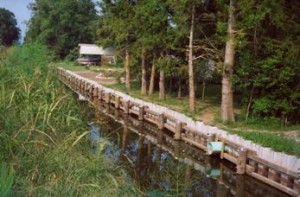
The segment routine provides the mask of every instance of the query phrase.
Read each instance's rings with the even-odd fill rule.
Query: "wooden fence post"
[[[84,96],[87,97],[88,97],[88,83],[86,82],[84,82]]]
[[[244,174],[246,170],[247,153],[247,149],[245,149],[241,147],[241,148],[238,149],[237,167],[237,174]]]
[[[109,103],[105,103],[104,105],[104,109],[108,114],[110,107]]]
[[[102,100],[102,94],[103,90],[101,89],[99,89],[98,92],[98,98],[101,103]]]
[[[84,84],[82,78],[80,81],[80,90],[79,91],[81,95],[83,95],[84,89]]]
[[[105,96],[105,103],[109,104],[110,102],[110,93],[106,93]]]
[[[114,116],[116,120],[119,120],[120,118],[120,113],[119,109],[117,109],[115,108],[114,112]]]
[[[124,112],[125,114],[129,114],[129,101],[125,101],[124,104]]]
[[[164,114],[163,113],[159,115],[158,120],[158,127],[159,129],[163,129],[164,127]]]
[[[225,145],[225,141],[223,137],[221,138],[222,146],[221,153],[220,154],[220,158],[223,159],[224,157]]]
[[[89,85],[89,90],[88,97],[91,102],[93,99],[93,97],[94,85],[89,84],[91,85]]]
[[[144,118],[144,106],[140,106],[139,109],[138,121],[139,120],[143,120]]]
[[[294,189],[298,194],[300,197],[300,168],[298,168],[297,177],[294,181]]]
[[[94,87],[93,94],[93,100],[97,98],[98,92],[98,87]]]
[[[115,96],[115,108],[118,109],[120,108],[120,97],[119,96]]]
[[[175,129],[174,139],[176,140],[180,140],[181,138],[182,124],[182,122],[176,122]]]

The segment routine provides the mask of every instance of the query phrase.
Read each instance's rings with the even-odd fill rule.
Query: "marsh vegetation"
[[[10,192],[15,196],[130,196],[139,194],[134,188],[132,183],[128,180],[126,172],[112,162],[104,158],[101,152],[92,155],[86,136],[88,129],[86,122],[86,105],[82,105],[57,79],[52,69],[47,66],[52,57],[46,47],[34,44],[20,47],[14,47],[7,49],[1,49],[0,78],[1,83],[0,94],[0,145],[0,163],[6,162],[5,172],[9,170],[9,166],[14,169],[13,184]]]

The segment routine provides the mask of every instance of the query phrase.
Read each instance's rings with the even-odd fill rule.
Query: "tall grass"
[[[52,70],[47,66],[52,56],[45,47],[35,44],[20,47],[14,47],[1,51],[0,74],[0,153],[0,160],[9,163],[14,167],[15,175],[13,190],[15,196],[126,196],[139,195],[132,185],[132,183],[128,183],[126,172],[112,162],[105,159],[101,152],[95,155],[89,149],[89,144],[85,138],[78,140],[79,136],[88,130],[85,123],[85,107],[76,101],[73,97],[56,78]]]
[[[0,194],[3,196],[7,196],[11,195],[11,190],[13,182],[14,175],[14,171],[12,167],[10,167],[8,168],[5,163],[1,163],[0,168]]]

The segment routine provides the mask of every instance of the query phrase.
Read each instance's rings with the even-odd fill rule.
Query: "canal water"
[[[189,144],[179,141],[173,140],[171,133],[166,130],[159,130],[157,126],[140,120],[136,116],[128,115],[106,104],[100,103],[96,108],[92,108],[89,120],[91,128],[96,129],[100,136],[109,139],[103,150],[107,158],[114,161],[126,169],[131,178],[146,195],[155,197],[162,196],[215,197],[245,197],[249,196],[258,197],[286,197],[288,195],[276,189],[245,175],[236,175],[234,167],[231,163],[222,161],[216,156],[208,156],[204,152]]]

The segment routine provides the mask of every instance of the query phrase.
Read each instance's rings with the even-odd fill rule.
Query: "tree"
[[[169,25],[168,22],[168,12],[166,8],[166,3],[162,0],[146,0],[138,2],[134,9],[134,19],[132,22],[134,26],[136,38],[135,45],[140,54],[142,64],[141,66],[142,70],[141,89],[141,94],[146,94],[147,81],[146,76],[146,69],[145,62],[146,56],[153,56],[153,59],[151,71],[151,77],[149,88],[149,94],[153,94],[155,71],[155,63],[157,54],[164,48],[166,47],[166,36],[165,35]]]
[[[178,32],[176,32],[176,40],[181,42],[177,50],[186,49],[186,55],[188,71],[189,100],[189,107],[191,111],[194,111],[196,107],[196,102],[195,104],[196,98],[195,93],[196,89],[195,82],[195,70],[194,66],[195,46],[195,37],[199,38],[203,37],[201,33],[203,34],[205,27],[206,23],[202,20],[206,17],[203,17],[209,10],[207,5],[210,5],[201,0],[189,1],[182,1],[168,0],[168,4],[170,5],[172,11],[173,11],[172,15],[172,19],[174,24],[174,30]]]
[[[196,7],[192,6],[191,11],[191,21],[189,38],[188,57],[188,70],[189,88],[189,107],[191,111],[194,111],[195,109],[195,86],[194,75],[193,56],[193,50],[194,32],[195,12],[195,8]]]
[[[19,39],[20,35],[20,30],[17,26],[17,23],[14,14],[8,10],[4,8],[0,8],[0,44],[2,44],[6,46],[9,46],[13,44],[13,42],[17,41]]]
[[[300,110],[300,106],[299,102],[300,98],[300,85],[299,81],[300,75],[300,68],[298,63],[300,59],[299,21],[300,15],[298,9],[300,2],[296,0],[288,1],[276,1],[262,0],[259,4],[253,0],[240,0],[237,4],[238,11],[237,18],[237,28],[243,32],[243,37],[238,40],[239,45],[238,59],[238,66],[235,75],[235,83],[241,91],[243,98],[243,104],[246,109],[246,119],[250,116],[261,117],[275,117],[281,119],[283,123],[299,121]]]
[[[184,37],[188,37],[188,41],[187,56],[188,61],[187,65],[188,69],[189,95],[189,107],[191,111],[195,111],[195,91],[194,76],[193,55],[193,47],[194,35],[195,13],[195,7],[197,4],[197,0],[196,2],[184,1],[179,1],[169,0],[168,2],[170,6],[174,13],[173,12],[172,18],[175,25],[175,29],[178,31],[177,35],[181,40],[183,36]]]
[[[223,68],[222,83],[222,94],[221,113],[221,117],[223,121],[235,121],[234,113],[233,108],[233,91],[232,82],[234,66],[235,50],[235,29],[234,31],[235,23],[235,9],[234,0],[230,0],[229,10],[228,25],[228,31],[227,29],[228,38],[226,42],[225,55]]]
[[[136,3],[135,1],[125,0],[113,1],[109,0],[105,0],[100,3],[101,10],[102,14],[101,18],[102,22],[102,25],[98,31],[100,32],[98,42],[104,45],[112,45],[117,48],[117,49],[124,58],[125,77],[125,81],[127,92],[131,89],[130,61],[130,54],[132,49],[131,45],[135,42],[135,35],[133,26],[133,22],[134,12],[133,10]]]
[[[55,52],[58,57],[63,58],[70,53],[71,50],[78,46],[79,43],[93,43],[95,39],[98,17],[96,13],[95,6],[92,0],[59,0],[51,2],[47,0],[37,0],[32,4],[29,7],[33,14],[32,18],[29,22],[28,30],[25,38],[25,42],[38,42],[46,45]]]

